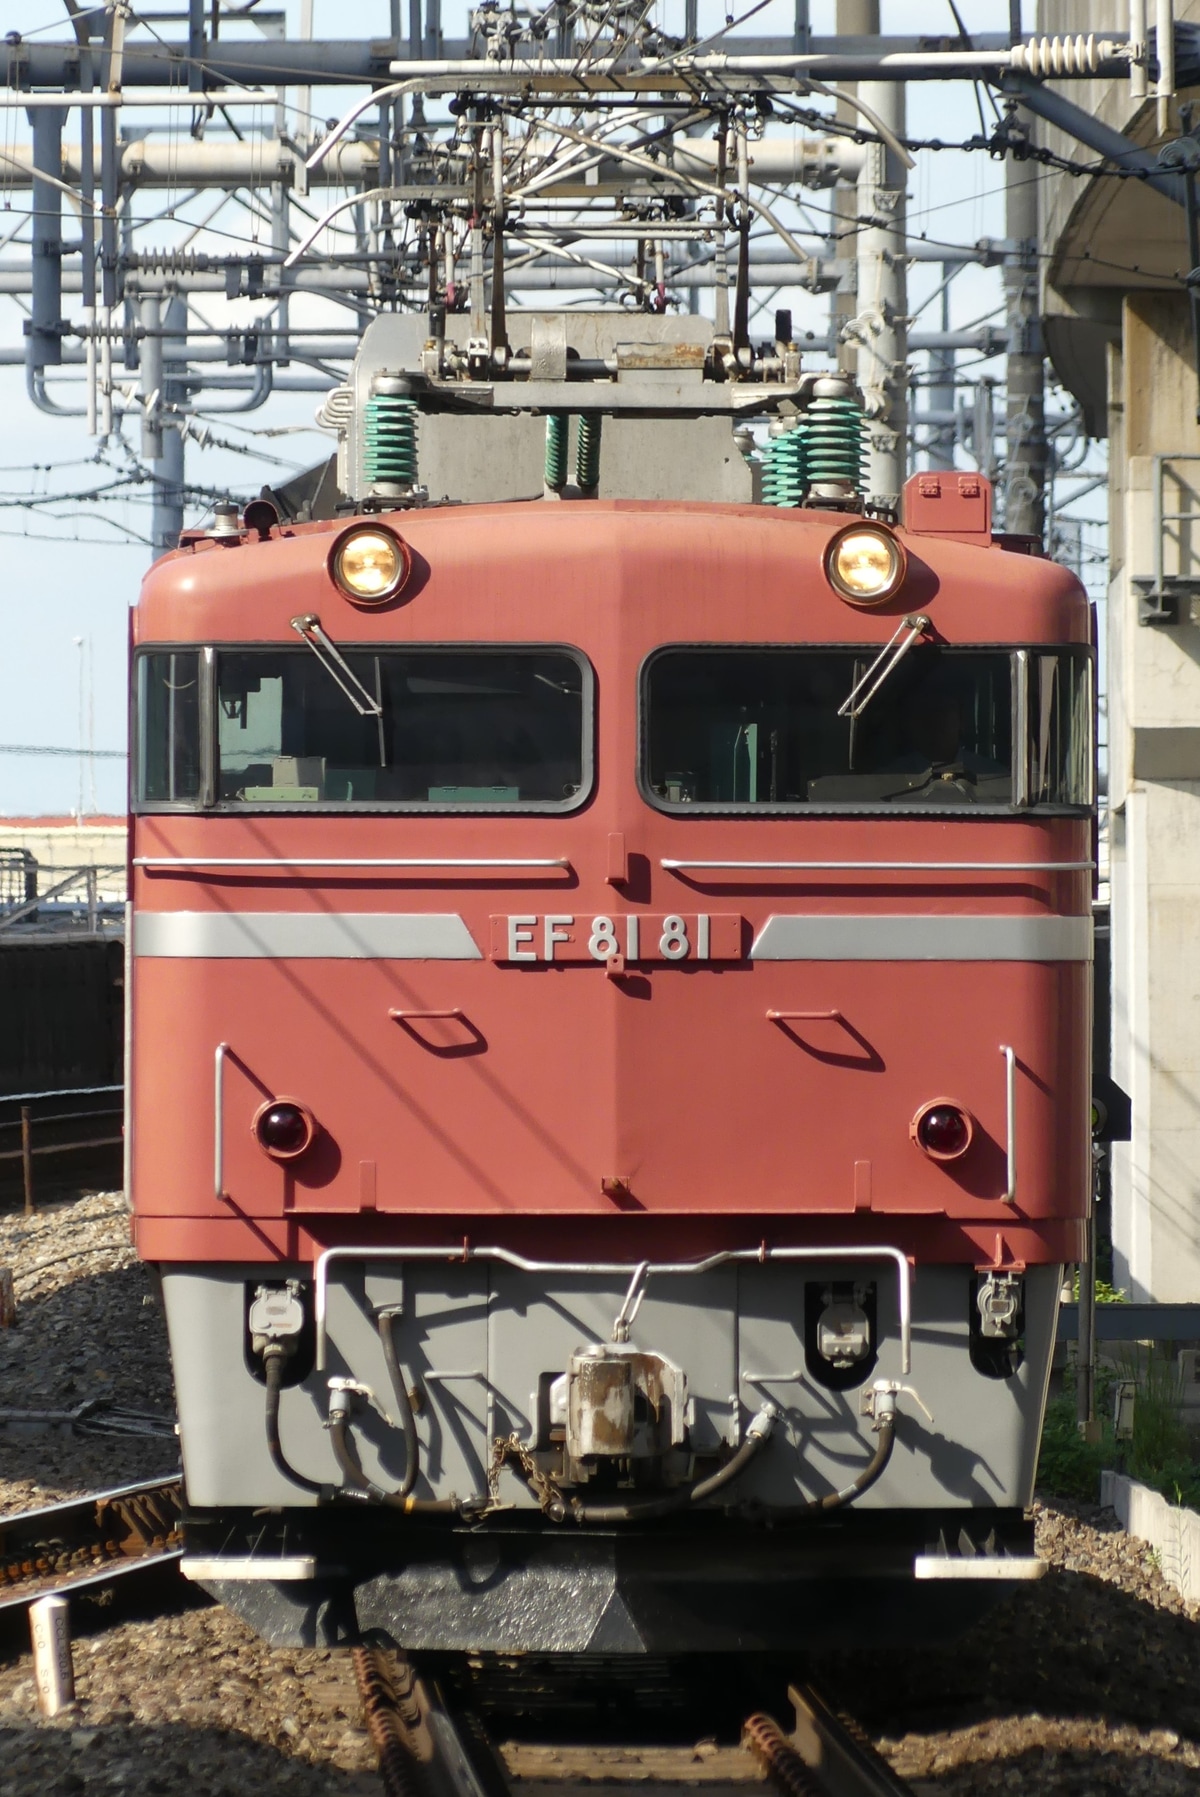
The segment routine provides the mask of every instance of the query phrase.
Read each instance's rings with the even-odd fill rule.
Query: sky
[[[128,612],[148,563],[149,507],[143,503],[90,505],[81,497],[51,509],[29,507],[28,498],[49,491],[85,495],[136,468],[137,424],[126,425],[126,443],[89,439],[84,417],[47,417],[27,397],[22,367],[0,367],[0,816],[124,810],[126,767],[118,755],[80,758],[80,746],[119,752],[125,743]],[[187,478],[214,492],[249,493],[327,455],[332,444],[312,425],[316,394],[278,394],[258,412],[207,422],[224,447],[187,445]],[[909,234],[961,244],[1004,234],[1004,167],[984,154],[919,151],[909,186]],[[958,141],[980,130],[980,117],[970,85],[928,83],[909,86],[909,135]],[[387,30],[388,0],[314,0],[315,37],[383,35]],[[964,327],[993,312],[1002,299],[999,271],[972,268],[953,284],[953,324]],[[883,0],[883,31],[944,32],[955,29],[947,0]],[[5,27],[56,39],[66,38],[61,0],[4,0]],[[961,0],[958,9],[968,30],[1007,31],[1008,0]],[[216,222],[212,236],[196,238],[227,254],[231,241],[249,242],[254,229],[245,212],[231,205]],[[21,250],[2,248],[29,194],[7,190],[0,174],[0,264]],[[756,33],[791,32],[792,0],[770,0],[747,29]],[[12,297],[0,297],[0,351],[21,349],[23,314]],[[827,300],[796,296],[797,328],[825,330]],[[930,267],[910,270],[910,312],[931,292],[938,277]],[[25,114],[12,110],[0,116],[0,143],[29,140]],[[317,105],[333,117],[358,97],[353,89],[325,90]],[[463,33],[466,8],[461,0],[442,0],[446,35]],[[718,29],[726,17],[722,0],[700,0],[701,31]],[[833,31],[833,0],[814,0],[811,22],[818,33]],[[213,319],[250,316],[250,302],[228,311],[214,295]],[[664,0],[667,28],[682,26],[682,0]],[[921,314],[916,328],[935,328],[939,321],[935,305]],[[299,0],[285,0],[291,35],[298,26]],[[22,745],[69,751],[63,754],[12,753]],[[1102,492],[1079,509],[1098,518]],[[1085,533],[1094,555],[1103,537],[1093,528]],[[63,309],[72,317],[79,297],[69,295]],[[66,134],[78,141],[77,111]],[[995,360],[987,371],[1002,377],[1003,363]],[[198,522],[204,507],[193,507],[188,522]],[[347,313],[320,320],[344,324]]]

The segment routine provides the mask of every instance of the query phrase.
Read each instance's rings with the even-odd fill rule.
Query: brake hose
[[[363,1472],[354,1450],[350,1434],[349,1395],[343,1392],[336,1392],[332,1395],[328,1427],[333,1452],[350,1490],[343,1489],[341,1495],[360,1499],[374,1505],[400,1509],[407,1514],[432,1515],[458,1515],[463,1507],[457,1498],[441,1499],[415,1499],[404,1489],[388,1491],[377,1485]]]
[[[567,1500],[564,1514],[582,1524],[600,1525],[648,1520],[685,1511],[728,1486],[740,1477],[765,1446],[771,1435],[778,1413],[773,1405],[763,1407],[749,1425],[745,1438],[730,1460],[709,1477],[690,1487],[645,1500],[619,1503],[596,1504],[574,1499]]]
[[[880,1417],[878,1424],[878,1444],[871,1460],[851,1482],[840,1490],[798,1506],[783,1506],[765,1510],[764,1514],[772,1521],[786,1522],[800,1520],[845,1507],[877,1482],[890,1460],[895,1440],[895,1412]]]
[[[393,1331],[394,1312],[383,1311],[378,1314],[377,1325],[387,1369],[399,1414],[405,1445],[405,1475],[396,1495],[407,1498],[417,1482],[420,1465],[420,1449],[412,1403],[402,1369],[399,1362]]]
[[[286,1351],[280,1342],[269,1342],[263,1351],[266,1394],[265,1411],[267,1445],[273,1465],[288,1481],[302,1489],[324,1497],[330,1496],[330,1488],[312,1480],[292,1467],[284,1455],[281,1441],[279,1423],[280,1397]]]

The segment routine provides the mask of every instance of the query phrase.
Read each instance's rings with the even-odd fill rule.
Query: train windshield
[[[647,664],[643,690],[643,779],[647,795],[657,806],[747,810],[769,808],[1002,808],[1029,803],[1076,807],[1091,802],[1091,673],[1086,655],[1065,651],[957,650],[922,644],[892,663],[878,686],[865,680],[875,655],[857,648],[714,647],[662,650]]]
[[[208,801],[224,806],[349,806],[436,809],[570,809],[584,800],[590,780],[590,671],[580,656],[568,650],[511,648],[409,648],[365,652],[332,646],[332,655],[297,647],[215,651],[211,722],[213,774]],[[141,658],[142,798],[150,801],[197,796],[170,784],[170,768],[180,755],[164,690],[172,661],[189,659],[152,653]],[[196,736],[196,711],[181,726]]]

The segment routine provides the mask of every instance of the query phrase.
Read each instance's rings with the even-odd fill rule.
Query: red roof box
[[[905,485],[903,515],[906,532],[917,535],[931,535],[954,540],[991,545],[992,488],[990,482],[980,474],[948,471],[931,471],[913,475]]]

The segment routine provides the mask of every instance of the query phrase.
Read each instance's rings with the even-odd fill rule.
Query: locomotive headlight
[[[330,571],[335,583],[348,598],[363,604],[382,603],[393,597],[402,589],[409,575],[411,559],[408,549],[394,533],[380,526],[361,526],[349,531],[335,544],[330,561]]]
[[[937,1099],[922,1106],[910,1123],[910,1137],[925,1154],[935,1161],[946,1162],[956,1160],[967,1152],[974,1138],[974,1121],[969,1112],[949,1099]]]
[[[252,1122],[252,1131],[259,1146],[267,1156],[278,1161],[294,1161],[310,1147],[317,1133],[317,1122],[308,1107],[295,1100],[280,1097],[268,1101],[258,1108]]]
[[[825,571],[830,584],[841,597],[856,605],[875,605],[885,601],[898,591],[906,574],[906,558],[902,545],[889,530],[870,524],[855,524],[843,530],[832,539],[825,553]]]

